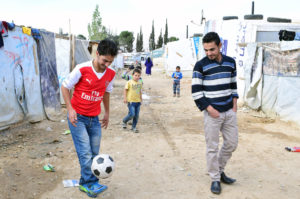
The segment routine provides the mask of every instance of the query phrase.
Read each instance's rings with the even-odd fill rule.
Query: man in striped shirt
[[[238,143],[238,134],[236,114],[237,110],[237,101],[238,97],[236,79],[236,66],[235,61],[233,58],[223,55],[220,51],[222,44],[217,33],[213,32],[208,32],[203,38],[203,45],[206,55],[204,58],[196,63],[193,71],[192,86],[192,96],[198,108],[202,111],[204,111],[204,128],[207,148],[206,153],[208,172],[212,180],[211,191],[216,194],[221,194],[221,188],[220,181],[226,184],[233,184],[236,180],[228,177],[225,175],[224,170],[227,162],[236,148]],[[219,134],[221,131],[224,141],[220,151],[219,148]]]

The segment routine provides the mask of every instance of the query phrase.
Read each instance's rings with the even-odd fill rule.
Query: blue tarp
[[[61,107],[60,100],[59,82],[58,80],[56,63],[55,42],[55,37],[54,33],[42,31],[41,32],[42,39],[39,40],[38,47],[38,53],[40,69],[41,84],[41,88],[44,108],[46,115],[49,120],[58,121],[57,115],[60,114]]]
[[[12,31],[8,31],[8,37],[4,37],[4,47],[0,48],[0,79],[1,83],[0,90],[0,129],[11,124],[21,121],[25,118],[32,122],[36,122],[42,120],[44,117],[43,109],[40,86],[39,65],[37,58],[37,54],[36,50],[37,48],[35,40],[30,36],[23,34],[21,28],[17,27]]]

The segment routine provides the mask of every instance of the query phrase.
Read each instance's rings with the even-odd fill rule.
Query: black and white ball
[[[91,169],[93,173],[97,178],[101,178],[102,179],[107,178],[111,176],[114,170],[115,165],[114,161],[111,156],[110,156],[107,154],[100,154],[96,156],[95,156],[92,163]]]

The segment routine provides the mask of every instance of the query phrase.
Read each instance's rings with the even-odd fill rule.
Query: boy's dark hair
[[[205,43],[216,42],[214,43],[218,46],[220,43],[220,39],[219,35],[215,32],[209,32],[203,37],[202,41],[203,45]]]
[[[176,66],[176,69],[180,69],[180,66]]]
[[[114,41],[108,39],[104,39],[103,41],[102,39],[98,45],[97,52],[98,50],[99,55],[107,55],[116,56],[118,52],[118,50],[117,46]]]
[[[136,68],[134,69],[132,74],[135,75],[133,74],[137,73],[141,74],[141,70],[140,70]]]

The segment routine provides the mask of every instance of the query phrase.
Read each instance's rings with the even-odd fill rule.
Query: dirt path
[[[116,199],[174,199],[219,198],[241,199],[264,198],[300,198],[300,172],[296,171],[300,163],[299,153],[289,153],[284,150],[284,146],[300,146],[300,128],[292,124],[264,117],[256,112],[240,107],[238,112],[239,132],[239,145],[226,169],[227,174],[237,179],[237,183],[230,186],[222,185],[222,193],[219,197],[210,193],[210,179],[206,171],[205,148],[205,141],[203,131],[203,115],[195,106],[190,93],[190,78],[184,78],[181,85],[182,97],[176,98],[172,97],[172,80],[164,75],[163,67],[155,66],[152,77],[143,76],[144,84],[145,99],[141,109],[138,126],[140,133],[136,134],[128,130],[121,129],[121,121],[127,112],[127,108],[122,102],[122,92],[125,81],[120,79],[116,81],[115,88],[111,98],[110,127],[102,132],[101,153],[109,153],[116,160],[116,168],[112,177],[101,182],[110,187],[97,198]],[[13,129],[0,133],[0,198],[35,198],[50,199],[71,198],[75,199],[89,198],[75,188],[63,188],[62,179],[79,179],[79,164],[72,141],[71,136],[62,134],[68,127],[63,115],[60,122],[45,121],[35,124],[21,125]],[[55,166],[56,172],[44,172],[43,165],[50,163]]]

